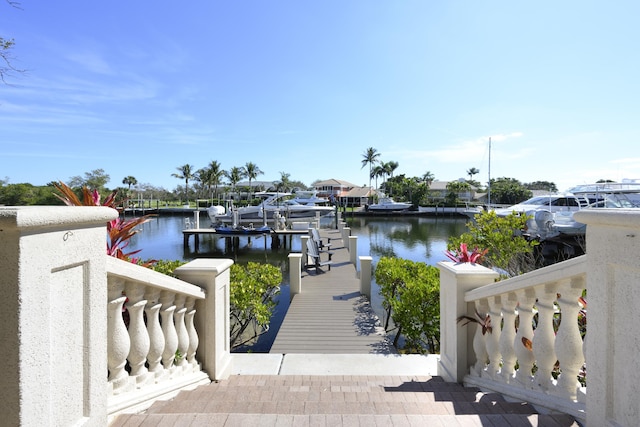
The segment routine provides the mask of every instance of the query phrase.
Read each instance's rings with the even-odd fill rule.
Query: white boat
[[[302,205],[325,205],[329,204],[329,199],[327,198],[317,196],[318,192],[315,190],[302,190],[294,192],[295,198],[292,200]]]
[[[584,207],[588,206],[590,203],[589,199],[583,195],[568,193],[563,193],[559,194],[551,194],[536,196],[514,205],[505,208],[495,209],[496,215],[503,217],[508,215],[514,212],[519,213],[530,213],[542,209],[549,212],[572,211],[577,211]]]
[[[367,209],[370,211],[381,211],[385,212],[402,211],[409,209],[412,205],[411,203],[399,202],[394,201],[393,199],[389,197],[384,196],[379,198],[378,203],[370,204]]]
[[[584,209],[619,208],[640,208],[640,183],[600,183],[577,186],[570,189],[570,193],[554,198],[550,204],[523,212],[532,217],[527,222],[527,233],[528,237],[540,240],[559,239],[570,237],[583,236],[586,232],[586,225],[573,219],[573,214],[577,211]],[[575,205],[571,198],[575,198],[579,206]],[[564,197],[567,202],[563,201]]]
[[[312,219],[318,216],[322,217],[333,214],[336,210],[331,206],[324,206],[309,202],[302,204],[294,200],[295,195],[291,193],[275,192],[259,192],[254,196],[263,200],[258,205],[238,208],[232,207],[222,214],[219,213],[219,209],[208,208],[208,213],[212,224],[227,223],[233,223],[237,224],[246,223],[265,223],[276,216],[289,221],[301,219]]]

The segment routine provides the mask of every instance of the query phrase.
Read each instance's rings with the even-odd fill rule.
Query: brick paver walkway
[[[458,384],[444,382],[440,377],[378,376],[232,376],[227,380],[182,392],[174,399],[164,402],[157,402],[143,414],[121,415],[112,423],[112,427],[149,426],[239,426],[430,426],[484,426],[579,426],[569,415],[539,415],[532,406],[526,403],[505,401],[500,395],[480,393],[476,388],[466,388]]]

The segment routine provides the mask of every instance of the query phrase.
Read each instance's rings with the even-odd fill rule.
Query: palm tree
[[[398,162],[392,161],[388,162],[386,162],[382,164],[382,176],[384,177],[384,181],[386,184],[386,180],[390,177],[393,177],[393,172],[397,169],[399,165]],[[389,196],[391,196],[391,192],[390,191]]]
[[[265,174],[261,171],[257,165],[252,162],[249,162],[244,165],[243,171],[244,175],[249,179],[249,183],[250,195],[251,195],[252,188],[251,184],[252,180],[257,178],[258,174],[259,175]]]
[[[136,178],[132,176],[126,176],[122,181],[122,182],[124,185],[128,185],[128,192],[130,192],[131,188],[132,185],[136,185],[138,183]]]
[[[434,180],[435,178],[432,172],[428,171],[422,175],[422,179],[426,184],[428,188]]]
[[[276,187],[277,191],[283,191],[285,192],[291,187],[290,174],[281,171],[280,174],[281,176],[280,181],[275,182]]]
[[[395,161],[388,161],[390,162],[386,162],[384,165],[385,170],[390,177],[393,177],[395,170],[399,167],[399,163]]]
[[[377,165],[372,169],[370,178],[374,178],[375,180],[376,188],[378,188],[378,182],[377,182],[379,177],[384,177],[386,173],[384,167],[380,165]]]
[[[189,180],[195,178],[194,172],[193,171],[194,167],[188,163],[184,165],[176,168],[180,173],[173,173],[172,176],[176,178],[185,180],[185,192],[186,204],[189,205],[188,196],[188,186]]]
[[[372,170],[372,166],[377,163],[379,158],[381,154],[373,147],[369,147],[363,154],[363,159],[361,160],[363,169],[368,163],[369,167],[369,187],[371,187]]]
[[[225,173],[226,177],[228,178],[232,188],[232,192],[235,192],[235,188],[237,183],[241,181],[244,177],[244,173],[242,168],[234,166],[229,171]]]
[[[467,171],[468,176],[469,174],[469,179],[470,181],[474,179],[473,178],[474,175],[479,173],[480,172],[477,168],[473,167],[468,170]]]
[[[221,164],[217,161],[213,160],[215,161],[211,161],[208,168],[210,172],[210,183],[214,186],[216,199],[218,198],[218,186],[222,183],[222,179],[225,175],[225,171],[221,168]]]

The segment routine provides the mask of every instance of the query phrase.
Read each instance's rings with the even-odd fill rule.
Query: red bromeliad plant
[[[107,254],[123,260],[138,263],[140,260],[131,256],[141,251],[139,250],[124,252],[129,243],[129,239],[138,232],[136,227],[150,220],[152,215],[146,215],[141,217],[128,220],[124,220],[119,217],[107,223],[108,240],[107,241]],[[110,195],[101,203],[101,196],[97,190],[91,190],[86,187],[82,187],[82,200],[78,197],[72,189],[63,182],[53,183],[56,188],[62,195],[54,194],[68,206],[103,206],[118,209],[116,200],[117,190],[112,191]],[[147,262],[141,265],[149,266],[157,262],[153,260]]]
[[[455,262],[460,263],[481,263],[484,256],[488,253],[488,249],[481,251],[477,248],[470,252],[468,250],[467,243],[460,243],[460,250],[450,251],[445,251],[445,255],[450,259]]]

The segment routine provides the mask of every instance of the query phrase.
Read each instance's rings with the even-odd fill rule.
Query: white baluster
[[[112,386],[113,393],[117,394],[127,389],[128,380],[129,378],[128,373],[125,369],[126,361],[130,347],[129,335],[123,320],[122,310],[127,297],[123,295],[124,287],[124,281],[119,279],[110,279],[108,281],[107,327],[107,361],[109,374],[108,379]]]
[[[509,383],[512,381],[515,369],[516,360],[516,356],[514,348],[514,341],[516,333],[515,321],[516,317],[515,310],[517,303],[517,298],[515,293],[511,292],[501,297],[502,305],[503,322],[504,326],[500,338],[499,346],[502,357],[502,364],[501,375],[504,382]]]
[[[184,307],[176,311],[175,316],[176,331],[178,339],[178,351],[180,356],[176,364],[178,366],[183,367],[187,365],[186,359],[189,346],[189,335],[185,323],[185,315],[188,309]]]
[[[188,297],[186,303],[187,313],[185,319],[186,326],[189,337],[189,347],[187,353],[187,362],[193,366],[194,370],[198,369],[198,364],[195,358],[196,352],[199,344],[199,340],[198,336],[197,331],[194,325],[194,318],[196,311],[193,307],[195,306],[195,298]]]
[[[150,341],[150,346],[147,358],[149,366],[148,370],[153,373],[156,378],[160,377],[164,370],[161,363],[163,353],[165,346],[165,338],[160,323],[160,310],[163,305],[159,303],[160,291],[158,288],[147,287],[147,292],[145,295],[147,299],[147,304],[145,310],[147,318],[147,330]]]
[[[473,347],[476,358],[476,363],[470,368],[470,375],[475,376],[481,376],[488,362],[488,354],[486,348],[486,336],[483,332],[482,325],[477,325],[474,335],[473,343]],[[486,299],[475,300],[476,310],[479,314],[482,320],[484,316],[488,313],[488,304]]]
[[[156,304],[150,308],[147,304],[145,311],[147,315],[147,329],[150,340],[150,349],[147,357],[149,366],[148,370],[153,373],[157,377],[163,372],[163,365],[161,364],[162,354],[165,347],[165,343],[164,334],[161,327],[159,315],[160,315],[161,304]]]
[[[560,298],[557,300],[561,310],[561,322],[556,336],[555,349],[562,372],[558,380],[554,394],[567,397],[572,400],[576,399],[578,389],[580,385],[577,380],[578,373],[584,362],[584,358],[582,352],[582,340],[578,324],[578,314],[580,307],[578,300],[585,286],[583,277],[577,277],[571,280],[563,280],[560,284],[559,288]]]
[[[129,353],[129,335],[122,319],[122,306],[128,297],[122,296],[110,301],[107,305],[107,362],[109,370],[109,381],[113,383],[113,391],[115,395],[124,387],[129,377],[129,375],[124,368],[127,363],[127,356]]]
[[[144,308],[147,303],[143,298],[145,290],[143,286],[128,282],[125,287],[126,293],[129,300],[126,304],[129,314],[129,326],[128,331],[130,339],[130,348],[128,356],[129,364],[131,368],[130,376],[135,377],[137,383],[143,382],[148,371],[145,365],[150,346],[150,342],[146,326],[144,322]]]
[[[501,296],[496,296],[488,299],[489,307],[489,314],[491,318],[491,325],[492,329],[491,333],[487,333],[486,340],[486,345],[489,359],[489,363],[485,371],[486,375],[495,380],[499,379],[498,373],[500,370],[501,356],[500,351],[501,321]]]
[[[189,335],[185,323],[185,317],[187,310],[185,306],[186,296],[183,294],[177,294],[175,298],[176,311],[174,315],[176,331],[178,338],[178,351],[180,356],[175,365],[185,368],[186,364],[186,359],[189,346]]]
[[[521,290],[516,293],[518,298],[519,304],[518,308],[519,326],[514,341],[514,349],[518,361],[519,369],[517,370],[515,379],[519,383],[528,388],[532,387],[532,371],[535,361],[534,355],[532,349],[533,337],[534,335],[532,322],[534,314],[534,306],[536,299],[534,290],[530,288],[529,289]]]
[[[160,300],[162,304],[161,318],[162,324],[162,329],[165,340],[165,347],[162,354],[162,362],[165,370],[169,370],[172,368],[178,346],[178,338],[174,322],[174,314],[176,307],[173,303],[175,295],[168,291],[162,291]]]
[[[537,328],[535,329],[533,343],[533,353],[536,360],[537,370],[534,377],[534,383],[537,388],[546,391],[552,389],[552,371],[557,360],[554,348],[555,334],[553,325],[556,295],[556,290],[555,283],[542,286],[536,288],[538,317]]]

